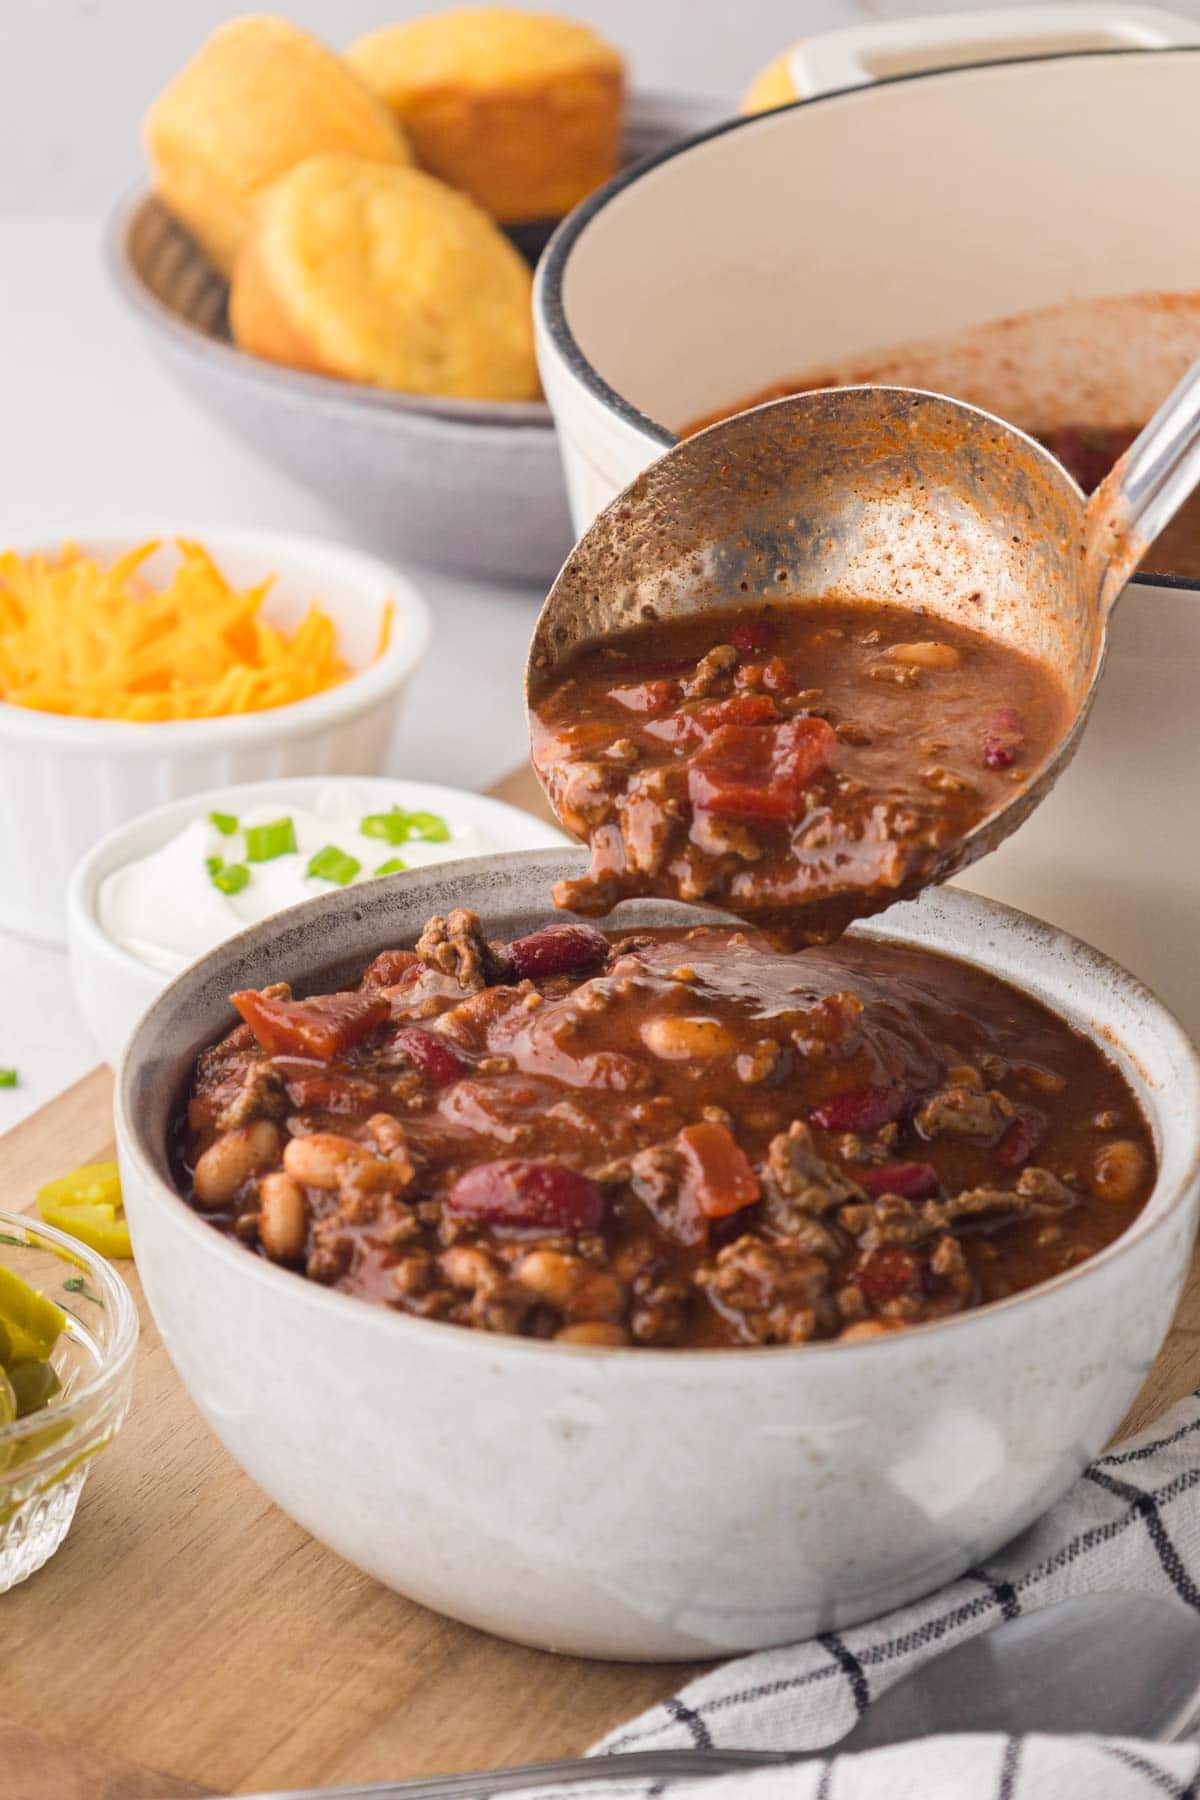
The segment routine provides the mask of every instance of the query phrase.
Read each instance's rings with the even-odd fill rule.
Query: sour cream
[[[96,902],[100,923],[114,941],[151,968],[172,975],[237,932],[288,907],[336,888],[373,880],[381,868],[398,860],[411,869],[515,847],[498,841],[451,807],[436,814],[406,808],[403,785],[397,784],[394,799],[381,805],[377,783],[368,793],[343,780],[318,789],[310,805],[255,804],[236,816],[235,829],[222,831],[213,818],[233,819],[234,814],[199,815],[157,850],[114,871],[102,882]],[[290,818],[297,848],[261,861],[251,861],[247,830],[274,824]],[[312,859],[331,849],[361,865],[350,882],[335,882],[307,872]],[[362,831],[363,820],[390,814],[393,806],[405,817],[392,832],[401,842]],[[213,878],[224,873],[228,885],[244,884],[225,893]]]

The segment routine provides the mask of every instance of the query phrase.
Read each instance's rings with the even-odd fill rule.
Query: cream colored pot
[[[805,103],[729,123],[603,189],[561,228],[539,270],[536,301],[542,378],[559,430],[576,528],[580,529],[690,422],[805,369],[951,390],[1030,426],[1125,423],[1146,416],[1200,349],[1200,239],[1193,230],[1200,151],[1200,27],[1157,11],[1081,5],[986,13],[856,29],[796,48],[788,66]],[[1138,577],[1118,607],[1107,674],[1082,752],[1046,804],[1002,850],[970,871],[970,886],[1058,923],[1127,963],[1168,998],[1200,1036],[1200,958],[1194,945],[1200,877],[1199,709],[1200,582]]]

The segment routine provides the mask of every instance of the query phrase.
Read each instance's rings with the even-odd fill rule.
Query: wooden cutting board
[[[64,1548],[43,1570],[0,1600],[0,1800],[145,1800],[365,1781],[566,1756],[671,1691],[693,1672],[685,1667],[599,1664],[518,1648],[435,1615],[374,1583],[313,1541],[258,1491],[209,1432],[178,1381],[144,1305],[133,1409],[117,1444],[95,1464]],[[0,1197],[7,1208],[31,1208],[37,1186],[54,1173],[112,1155],[110,1075],[99,1069],[0,1140]],[[1175,1328],[1130,1417],[1139,1426],[1200,1383],[1200,1279],[1194,1267]],[[543,810],[531,772],[525,769],[492,791],[532,810]],[[142,1305],[132,1264],[127,1278]]]

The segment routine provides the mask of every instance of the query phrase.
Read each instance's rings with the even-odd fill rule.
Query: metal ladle
[[[1059,742],[1010,800],[945,849],[925,880],[941,882],[1003,841],[1045,797],[1077,749],[1102,672],[1112,608],[1150,546],[1200,480],[1200,362],[1188,372],[1089,500],[1055,457],[1022,431],[974,406],[920,390],[872,386],[825,389],[788,397],[731,417],[675,445],[598,515],[569,557],[550,592],[534,629],[526,670],[527,708],[532,711],[570,654],[638,624],[788,597],[882,602],[971,627],[1031,655],[1055,676],[1066,694],[1068,724]]]

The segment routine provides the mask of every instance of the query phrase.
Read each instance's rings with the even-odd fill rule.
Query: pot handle
[[[871,85],[883,79],[945,68],[1049,54],[1104,49],[1163,49],[1200,43],[1200,23],[1157,7],[1108,3],[1104,0],[1070,0],[1066,3],[964,12],[871,23],[821,34],[795,44],[785,57],[796,99],[812,99],[826,93]]]

